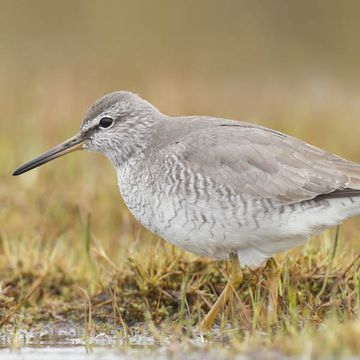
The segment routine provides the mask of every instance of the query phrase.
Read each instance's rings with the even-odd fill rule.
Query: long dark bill
[[[13,176],[19,175],[44,164],[59,157],[74,151],[79,150],[83,148],[83,143],[85,139],[78,135],[76,135],[63,143],[49,150],[43,154],[28,162],[24,164],[18,168],[14,171]]]

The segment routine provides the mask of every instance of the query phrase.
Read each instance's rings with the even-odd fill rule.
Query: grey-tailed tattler
[[[163,114],[151,104],[131,92],[117,91],[104,96],[94,103],[83,120],[78,134],[18,168],[13,175],[18,175],[75,150],[83,149],[102,152],[109,158],[116,170],[121,194],[130,211],[142,225],[171,243],[195,254],[231,261],[232,269],[228,284],[200,325],[200,329],[210,329],[218,313],[242,279],[240,264],[257,267],[276,253],[295,247],[311,236],[340,223],[346,219],[360,214],[360,165],[327,152],[288,135],[251,123],[204,116],[186,116],[172,117]]]

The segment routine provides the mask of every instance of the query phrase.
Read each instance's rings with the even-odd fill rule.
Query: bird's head
[[[95,151],[102,152],[116,165],[120,164],[139,152],[143,151],[151,134],[154,123],[162,118],[162,114],[152,105],[131,92],[118,91],[106,95],[98,100],[91,106],[82,123],[78,134],[61,144],[19,167],[14,171],[13,175],[19,175],[44,164],[59,157],[74,151],[84,149],[91,151]]]

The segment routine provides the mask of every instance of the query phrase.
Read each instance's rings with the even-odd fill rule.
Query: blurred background
[[[253,121],[299,137],[315,145],[356,161],[360,162],[359,126],[360,106],[360,20],[360,3],[356,0],[343,2],[333,0],[295,1],[284,0],[258,1],[229,0],[219,1],[198,0],[168,1],[73,0],[53,1],[0,0],[0,233],[2,237],[15,238],[42,236],[47,240],[64,234],[76,245],[78,214],[83,217],[90,212],[93,216],[93,229],[97,237],[115,246],[133,222],[121,203],[114,171],[106,159],[97,154],[76,153],[16,178],[10,177],[14,168],[76,133],[83,116],[93,101],[108,92],[119,89],[130,90],[149,100],[162,111],[170,115],[203,114]],[[353,221],[345,230],[352,233],[360,228]]]

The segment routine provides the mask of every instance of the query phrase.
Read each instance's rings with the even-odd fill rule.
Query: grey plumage
[[[150,104],[135,95],[124,92],[116,92],[101,98],[90,110],[84,123],[92,130],[101,117],[111,115],[115,120],[114,129],[91,137],[87,144],[88,148],[105,152],[117,169],[120,190],[130,210],[143,225],[175,244],[195,253],[221,258],[227,257],[229,252],[237,252],[242,263],[256,266],[274,253],[297,245],[309,236],[360,212],[360,165],[324,151],[295,138],[258,125],[237,121],[200,116],[180,117],[170,117],[162,114]]]
[[[171,117],[162,114],[152,105],[136,95],[126,92],[115,92],[100,99],[91,107],[81,126],[80,132],[74,141],[82,141],[88,150],[103,152],[113,163],[117,171],[120,190],[125,202],[135,217],[146,227],[173,243],[195,253],[220,258],[227,258],[230,253],[237,253],[243,265],[257,266],[273,254],[295,246],[310,236],[360,213],[360,166],[354,163],[310,145],[298,139],[261,126],[244,122],[203,116]],[[105,116],[114,120],[109,128],[102,128],[100,122]],[[19,174],[37,165],[31,163],[20,169]]]
[[[249,124],[237,121],[204,117],[186,117],[182,118],[170,118],[163,124],[158,132],[158,138],[166,137],[168,132],[175,132],[177,137],[162,145],[159,153],[164,157],[170,154],[176,154],[179,160],[188,163],[193,171],[206,175],[219,185],[226,185],[239,194],[247,194],[256,199],[268,198],[282,204],[287,204],[312,199],[317,196],[347,189],[360,189],[360,166],[307,144],[297,139],[269,129],[253,124]],[[178,127],[184,128],[180,136]]]

